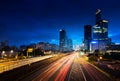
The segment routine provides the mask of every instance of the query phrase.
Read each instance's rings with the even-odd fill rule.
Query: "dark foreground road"
[[[75,52],[74,53],[62,58],[59,60],[58,60],[44,68],[39,70],[39,71],[36,72],[22,80],[23,81],[115,81],[113,80],[112,80],[104,73],[97,69],[92,65],[87,62],[81,57],[80,57],[79,53]]]

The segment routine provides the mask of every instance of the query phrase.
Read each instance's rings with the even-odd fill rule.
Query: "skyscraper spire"
[[[99,8],[96,13],[96,23],[94,24],[99,25],[100,25],[101,19],[102,21],[101,16],[101,10]]]
[[[101,11],[99,8],[96,13],[97,14],[99,14]]]

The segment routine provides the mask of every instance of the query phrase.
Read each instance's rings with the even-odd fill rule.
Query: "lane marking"
[[[83,76],[84,80],[87,81],[87,80],[83,71],[81,65],[79,65]],[[80,58],[79,55],[78,57]]]
[[[70,77],[72,72],[72,68],[73,64],[72,63],[70,73],[68,79],[68,81],[70,81]],[[75,59],[75,58],[74,57],[74,59]],[[73,61],[74,61],[74,60],[73,59]]]

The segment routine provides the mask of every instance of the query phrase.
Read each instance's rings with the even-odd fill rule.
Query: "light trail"
[[[44,68],[39,70],[38,72],[34,73],[32,80],[33,81],[113,81],[110,79],[104,74],[89,63],[85,61],[84,57],[81,57],[78,52],[74,52],[74,53],[60,59],[52,63]],[[27,79],[24,81],[31,81],[29,78],[31,79],[31,77],[29,77],[28,80]]]
[[[47,67],[47,68],[43,70],[41,74],[38,75],[40,76],[38,76],[31,81],[48,81],[50,77],[54,74],[61,68],[60,73],[59,71],[58,75],[61,75],[62,73],[62,75],[62,77],[58,77],[60,79],[61,78],[61,80],[64,79],[68,71],[66,70],[69,70],[70,64],[71,63],[72,65],[71,61],[72,62],[71,58],[74,58],[73,55],[69,55],[65,57],[64,57],[61,59],[55,62],[48,66]],[[62,72],[63,73],[64,73],[63,75]],[[69,66],[69,67],[68,68],[68,66]],[[67,68],[66,69],[66,67],[67,67]]]
[[[84,73],[80,65],[80,64],[79,60],[80,62],[79,57],[80,59],[78,51],[76,54],[75,52],[75,57],[73,63],[69,74],[68,79],[67,81],[87,81]],[[75,76],[76,75],[78,76]]]
[[[85,81],[87,81],[86,77],[81,67],[81,65],[79,65],[80,67],[80,69],[84,78]]]
[[[68,72],[69,69],[72,63],[74,58],[75,58],[75,54],[74,56],[72,55],[71,59],[65,64],[58,74],[54,81],[64,81]]]
[[[86,77],[82,69],[80,63],[79,65],[80,69],[84,78],[85,81],[87,81]],[[77,53],[77,60],[79,60],[80,56],[79,58],[79,53]]]

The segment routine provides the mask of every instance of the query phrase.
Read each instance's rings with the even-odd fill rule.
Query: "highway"
[[[86,62],[84,58],[80,56],[81,55],[77,52],[74,52],[74,53],[60,59],[52,63],[46,67],[42,69],[41,69],[27,77],[22,80],[23,81],[114,81],[108,77],[110,76],[108,75],[104,72],[94,66],[87,62]]]

